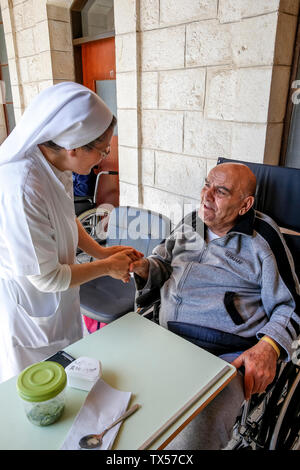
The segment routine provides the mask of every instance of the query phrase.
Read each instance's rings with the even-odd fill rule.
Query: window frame
[[[4,114],[6,131],[7,135],[8,136],[12,130],[11,128],[10,130],[9,120],[8,116],[7,105],[13,105],[13,101],[6,101],[6,96],[2,96],[3,99],[1,100],[4,102],[2,102]],[[3,67],[7,67],[8,69],[8,63],[1,63],[1,60],[0,63],[0,81],[3,81],[3,73],[2,71]],[[0,20],[0,24],[3,28],[3,21],[1,16]],[[1,94],[2,95],[2,89],[0,92]]]
[[[298,23],[294,50],[293,61],[291,69],[291,73],[289,87],[288,99],[286,108],[286,112],[284,121],[282,142],[281,149],[279,165],[282,166],[286,166],[286,162],[288,146],[290,131],[293,109],[295,105],[292,100],[292,97],[295,92],[295,88],[292,88],[293,83],[296,79],[300,66],[300,14],[298,18]]]

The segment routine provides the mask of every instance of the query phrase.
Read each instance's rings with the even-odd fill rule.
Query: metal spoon
[[[99,434],[90,434],[85,436],[80,439],[79,444],[80,447],[86,449],[91,449],[95,448],[100,447],[102,443],[103,437],[108,430],[109,430],[117,424],[124,420],[140,408],[141,405],[137,404],[133,406],[110,425],[103,431]]]

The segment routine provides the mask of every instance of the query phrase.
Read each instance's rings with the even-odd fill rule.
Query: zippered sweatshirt
[[[206,243],[205,238],[206,227],[195,212],[187,216],[177,226],[168,238],[154,249],[153,253],[149,258],[149,275],[146,283],[136,275],[137,296],[147,293],[157,287],[161,288],[160,324],[168,329],[168,322],[178,322],[207,327],[247,338],[255,337],[258,341],[262,336],[267,335],[275,340],[281,347],[281,359],[286,361],[290,360],[292,353],[291,343],[299,336],[300,317],[296,312],[296,304],[299,300],[300,289],[291,254],[277,225],[270,217],[252,209],[239,218],[235,226],[224,236]]]

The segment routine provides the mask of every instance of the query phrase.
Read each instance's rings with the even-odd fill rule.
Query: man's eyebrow
[[[217,186],[218,189],[221,189],[229,193],[231,193],[231,190],[228,188],[224,186]],[[209,178],[205,178],[205,183],[210,184],[209,180],[207,179]]]
[[[221,189],[229,193],[231,193],[231,190],[228,188],[224,186],[217,186],[218,189]]]

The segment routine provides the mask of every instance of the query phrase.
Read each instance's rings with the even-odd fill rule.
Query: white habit
[[[79,300],[79,288],[69,288],[71,273],[69,265],[75,263],[78,236],[72,192],[71,173],[67,172],[61,175],[50,165],[40,151],[37,145],[50,140],[67,149],[77,148],[96,139],[107,129],[112,119],[112,114],[100,98],[82,85],[66,82],[48,88],[38,95],[27,109],[16,127],[0,148],[0,361],[0,382],[8,379],[32,363],[42,360],[82,337],[82,325]]]

